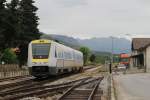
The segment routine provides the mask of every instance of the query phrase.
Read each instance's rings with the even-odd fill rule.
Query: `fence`
[[[4,78],[13,77],[20,76],[29,75],[29,73],[27,67],[25,67],[25,66],[21,68],[16,64],[6,64],[4,65],[0,64],[0,78]]]

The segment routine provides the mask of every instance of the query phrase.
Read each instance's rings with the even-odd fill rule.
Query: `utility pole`
[[[109,37],[111,38],[111,53],[110,62],[109,69],[110,75],[112,72],[113,60],[113,50],[114,46],[113,41],[114,43],[113,38],[113,36]]]
[[[114,37],[112,37],[112,43],[111,56],[111,61],[113,65],[113,54],[114,42]]]

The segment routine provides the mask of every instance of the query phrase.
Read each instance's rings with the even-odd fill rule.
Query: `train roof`
[[[32,44],[33,43],[37,44],[35,43],[39,44],[37,43],[53,43],[60,46],[61,47],[63,47],[63,49],[72,50],[73,50],[77,53],[83,54],[81,52],[77,50],[72,48],[59,43],[52,40],[44,39],[39,39],[37,40],[32,40],[30,43]]]
[[[75,51],[76,53],[83,54],[81,52],[77,50],[70,47],[64,45],[56,42],[54,41],[51,42],[54,43],[60,46],[61,48],[62,46],[64,50],[67,49],[65,50]]]
[[[51,43],[53,41],[51,40],[44,39],[40,39],[38,40],[32,40],[31,43]]]

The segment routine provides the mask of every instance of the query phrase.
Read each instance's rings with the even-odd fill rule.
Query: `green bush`
[[[88,61],[90,53],[90,49],[87,47],[81,47],[80,50],[83,54],[84,64],[85,66]]]
[[[3,55],[1,61],[4,61],[6,65],[7,64],[10,64],[17,63],[17,58],[16,54],[10,49],[8,48],[4,50]]]

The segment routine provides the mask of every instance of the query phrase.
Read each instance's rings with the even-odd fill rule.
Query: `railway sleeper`
[[[73,86],[61,96],[58,100],[65,100],[69,98],[71,96],[69,96],[72,92],[75,93],[76,93],[76,90],[75,89],[86,84],[85,83],[87,84],[90,83],[97,81],[98,81],[95,85],[95,87],[91,90],[87,92],[88,91],[81,91],[88,94],[86,95],[88,96],[84,96],[85,99],[82,100],[88,100],[86,99],[91,100],[93,100],[94,97],[97,92],[97,90],[101,81],[102,81],[103,77],[100,77],[89,81],[85,80],[84,80],[77,84]],[[77,95],[72,96],[77,98],[75,99],[78,100],[78,97],[80,96]]]
[[[11,95],[9,95],[2,98],[4,99],[0,99],[1,100],[14,100],[19,99],[25,97],[31,96],[42,97],[42,94],[44,97],[44,94],[49,94],[49,92],[52,92],[60,89],[64,89],[63,90],[68,88],[72,86],[73,85],[70,85],[72,83],[75,82],[81,81],[86,79],[86,80],[92,77],[88,77],[86,78],[75,80],[74,81],[66,83],[66,84],[61,84],[61,86],[55,85],[56,86],[58,87],[51,87],[54,86],[54,85],[52,85],[48,88],[43,88],[39,90],[30,91],[26,93],[21,93],[17,94],[19,93]],[[70,84],[68,84],[69,83],[70,83]]]

